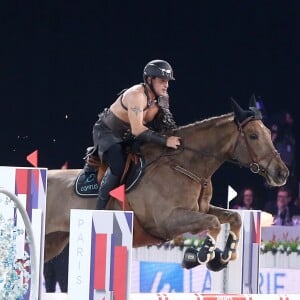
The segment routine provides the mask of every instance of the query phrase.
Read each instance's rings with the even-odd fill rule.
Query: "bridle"
[[[271,151],[259,158],[256,158],[253,150],[249,143],[249,141],[243,129],[244,128],[246,124],[255,119],[252,115],[251,117],[247,118],[242,122],[241,123],[237,122],[236,122],[238,127],[239,135],[236,141],[235,145],[233,149],[232,160],[231,158],[230,162],[236,163],[242,166],[249,168],[251,172],[256,173],[262,174],[266,174],[270,164],[272,160],[280,155],[276,149],[275,151],[275,149]],[[240,142],[241,139],[244,139],[247,150],[248,151],[251,162],[247,164],[241,163],[240,161],[235,158],[235,154],[237,147]],[[266,168],[263,168],[260,163],[261,161],[267,159],[268,159],[268,162]]]

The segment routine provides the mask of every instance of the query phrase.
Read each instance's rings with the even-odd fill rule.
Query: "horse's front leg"
[[[164,222],[163,226],[168,234],[168,238],[169,237],[173,238],[183,233],[190,232],[194,234],[207,230],[207,235],[201,248],[198,250],[191,248],[186,251],[184,256],[183,265],[186,268],[191,268],[197,265],[201,264],[205,264],[209,261],[213,259],[215,254],[214,252],[216,245],[216,240],[221,229],[221,225],[217,217],[215,216],[199,212],[184,209],[178,208],[173,210],[170,216]]]
[[[234,260],[236,259],[238,254],[236,250],[237,250],[238,243],[240,236],[240,232],[242,224],[241,218],[239,213],[238,212],[221,208],[211,205],[209,205],[209,209],[207,213],[213,215],[217,217],[221,224],[228,223],[230,224],[230,228],[229,235],[226,242],[225,248],[220,257],[222,263],[226,263],[230,260]]]

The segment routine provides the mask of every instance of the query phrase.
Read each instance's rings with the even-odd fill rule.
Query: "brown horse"
[[[251,98],[249,109],[244,110],[232,99],[233,113],[214,117],[177,128],[174,133],[182,138],[182,146],[177,150],[170,150],[158,145],[144,145],[140,148],[147,164],[143,176],[139,184],[126,195],[128,207],[133,211],[137,223],[134,232],[134,247],[144,246],[173,239],[184,233],[190,232],[195,234],[207,230],[207,235],[203,245],[199,251],[189,248],[184,257],[183,266],[189,268],[210,262],[207,266],[214,271],[222,268],[231,260],[236,259],[236,248],[240,233],[241,221],[239,213],[211,205],[212,189],[211,177],[218,168],[226,161],[232,161],[248,168],[253,172],[264,176],[268,184],[272,186],[280,186],[285,184],[289,174],[286,166],[281,159],[272,142],[269,129],[263,124],[260,112],[255,107],[255,98]],[[66,170],[49,170],[48,175],[47,207],[46,216],[45,261],[56,255],[68,244],[69,232],[70,209],[96,209],[96,198],[83,199],[74,193],[74,182],[80,170]],[[230,233],[224,251],[216,250],[215,243],[223,223],[230,223]],[[119,202],[112,198],[109,209],[121,209]]]

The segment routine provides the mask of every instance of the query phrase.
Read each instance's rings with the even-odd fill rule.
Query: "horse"
[[[141,151],[145,164],[142,177],[137,185],[126,194],[127,209],[134,211],[134,224],[133,247],[149,246],[171,240],[185,233],[196,234],[205,231],[206,235],[202,246],[199,250],[192,248],[187,249],[184,255],[182,266],[188,269],[200,264],[206,264],[207,268],[216,271],[225,267],[229,261],[237,258],[237,247],[242,223],[240,216],[236,211],[215,206],[210,203],[213,191],[211,179],[216,170],[226,161],[232,162],[249,169],[253,172],[264,177],[269,186],[281,186],[285,184],[289,175],[288,168],[281,159],[271,140],[270,130],[264,125],[260,111],[256,107],[256,101],[253,95],[249,102],[249,108],[243,109],[235,100],[231,98],[232,112],[198,121],[176,128],[172,134],[181,137],[182,145],[177,149],[171,149],[155,144],[147,144],[141,145]],[[45,262],[60,253],[67,244],[69,239],[70,209],[96,209],[96,197],[84,199],[78,196],[74,191],[74,183],[81,169],[48,170],[45,240]],[[230,229],[224,250],[216,249],[216,242],[223,223],[229,223]],[[121,210],[122,206],[118,200],[112,198],[107,209]]]

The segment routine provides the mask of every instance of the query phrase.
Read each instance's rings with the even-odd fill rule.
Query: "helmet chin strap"
[[[159,97],[159,94],[158,96],[154,89],[152,82],[152,78],[150,77],[151,82],[149,85],[148,80],[146,80],[146,84],[149,86],[150,90],[154,93],[156,99],[157,98]]]

